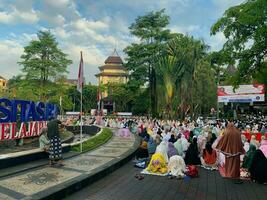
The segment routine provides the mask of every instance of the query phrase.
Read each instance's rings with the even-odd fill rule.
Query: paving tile
[[[85,155],[83,155],[72,159],[65,162],[65,166],[64,167],[72,168],[81,170],[86,171],[88,172],[101,166],[105,164],[106,163],[110,162],[113,158],[111,157],[101,157]]]
[[[82,174],[81,173],[69,171],[63,169],[57,168],[47,167],[43,169],[31,171],[33,172],[24,173],[20,175],[5,179],[0,181],[0,185],[3,187],[11,189],[16,192],[26,195],[31,195],[37,193],[41,191],[57,185],[64,182],[76,177],[77,177]]]
[[[3,200],[15,200],[15,199],[7,195],[0,193],[0,199]]]
[[[125,152],[129,150],[130,149],[125,148],[109,147],[104,146],[106,147],[102,147],[94,151],[87,153],[87,155],[94,155],[98,156],[97,155],[101,156],[103,155],[105,156],[118,157],[125,153]]]

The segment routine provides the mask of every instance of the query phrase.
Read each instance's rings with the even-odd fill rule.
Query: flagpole
[[[80,66],[79,73],[79,77],[80,91],[81,95],[80,93],[80,110],[81,108],[80,113],[80,152],[82,152],[82,134],[83,118],[83,99],[82,101],[83,93],[83,85],[84,81],[83,68],[83,60],[82,51],[80,52],[81,56]]]
[[[82,110],[83,106],[82,107],[83,103],[82,99],[83,95],[83,86],[81,89],[81,98],[80,96],[81,100],[81,102],[80,100],[81,104],[80,119],[80,150],[82,153],[82,130],[83,120],[82,116],[83,116]]]

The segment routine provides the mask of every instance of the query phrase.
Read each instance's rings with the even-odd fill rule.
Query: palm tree
[[[165,89],[166,112],[168,117],[173,117],[174,112],[171,110],[176,106],[173,103],[174,95],[179,93],[180,97],[181,118],[183,118],[186,112],[191,107],[193,107],[193,85],[194,75],[196,67],[201,59],[205,55],[207,47],[203,42],[199,40],[195,40],[193,37],[185,36],[181,34],[177,34],[174,38],[167,43],[164,53],[156,57],[155,61],[156,65],[157,73],[160,78]]]
[[[174,113],[172,110],[173,106],[173,100],[175,92],[177,82],[180,80],[183,74],[184,70],[184,61],[183,63],[184,54],[180,55],[180,57],[179,57],[175,54],[176,42],[175,40],[171,40],[167,45],[166,50],[163,54],[157,57],[155,63],[158,75],[160,76],[165,89],[166,113],[166,114],[168,118],[172,118]]]

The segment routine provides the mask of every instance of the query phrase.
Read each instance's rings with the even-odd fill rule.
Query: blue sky
[[[36,32],[39,30],[50,30],[55,36],[62,50],[69,55],[69,58],[73,60],[73,64],[68,67],[68,78],[76,78],[78,69],[79,57],[79,53],[82,49],[84,56],[84,65],[85,77],[87,82],[96,83],[96,79],[94,75],[98,72],[98,66],[102,65],[106,57],[110,55],[115,47],[121,56],[124,57],[122,50],[132,42],[137,42],[136,38],[132,37],[129,33],[128,28],[138,16],[145,15],[147,12],[159,10],[165,8],[167,13],[171,18],[169,28],[174,32],[178,32],[192,35],[197,38],[202,39],[211,47],[211,50],[219,50],[225,41],[223,34],[219,33],[215,36],[210,37],[210,28],[217,19],[221,17],[226,9],[232,6],[242,3],[244,0],[0,0],[0,75],[9,78],[20,73],[21,67],[17,64],[23,51],[23,47],[27,45],[31,40],[36,39]]]

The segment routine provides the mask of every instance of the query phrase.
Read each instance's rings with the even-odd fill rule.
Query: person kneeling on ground
[[[192,142],[186,152],[184,160],[185,160],[186,165],[199,165],[201,162],[200,161],[198,147],[197,143],[197,139],[198,138],[194,137]]]
[[[40,148],[46,152],[50,151],[49,150],[49,140],[47,136],[47,128],[43,128],[42,130],[41,128],[41,134],[39,138],[39,148]]]
[[[177,155],[175,155],[171,157],[168,164],[168,170],[170,173],[172,178],[172,176],[179,178],[183,178],[185,176],[186,166],[184,160],[181,156]]]
[[[137,151],[136,156],[137,161],[138,159],[147,158],[149,157],[148,150],[147,146],[148,146],[146,141],[144,140],[143,140],[140,145]]]
[[[213,148],[212,150],[212,146],[210,142],[207,142],[204,151],[203,149],[203,154],[201,158],[199,159],[201,159],[201,163],[203,167],[213,169],[218,169],[217,165],[218,165],[217,153],[216,152]]]
[[[154,153],[152,157],[148,166],[146,169],[148,172],[163,174],[167,173],[167,164],[166,160],[165,160],[163,155],[160,153]]]

